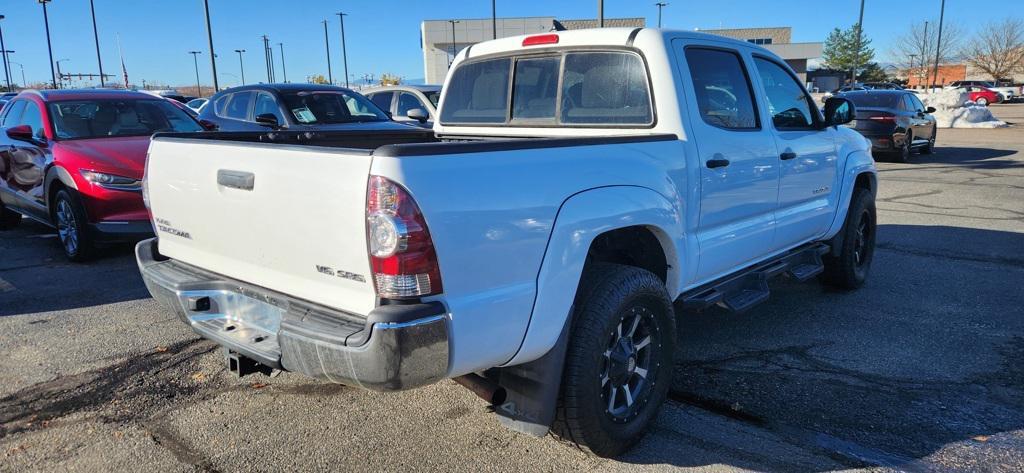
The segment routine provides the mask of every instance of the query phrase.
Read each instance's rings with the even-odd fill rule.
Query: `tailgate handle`
[[[217,171],[217,180],[218,184],[227,187],[243,190],[254,190],[255,175],[250,172],[227,170],[222,169]]]

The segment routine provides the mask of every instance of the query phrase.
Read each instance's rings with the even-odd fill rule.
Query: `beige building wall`
[[[747,28],[699,30],[700,32],[718,35],[746,41],[747,40],[771,38],[773,44],[783,44],[791,42],[792,31],[792,27],[764,27],[762,28]]]

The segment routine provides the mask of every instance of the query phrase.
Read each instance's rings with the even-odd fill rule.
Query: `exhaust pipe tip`
[[[476,374],[472,373],[452,379],[457,383],[465,387],[492,406],[499,406],[505,403],[507,399],[507,390],[491,380]]]

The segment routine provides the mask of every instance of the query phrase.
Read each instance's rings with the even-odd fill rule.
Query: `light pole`
[[[283,80],[286,84],[287,82],[287,77],[285,65],[285,60],[284,55],[283,44],[284,43],[280,42],[278,43],[280,52],[282,69],[283,76]]]
[[[243,85],[245,84],[244,67],[242,55],[242,54],[247,51],[243,49],[236,49],[235,51],[237,54],[238,52],[242,86]]]
[[[208,0],[204,0],[205,13],[208,36],[209,53],[211,58],[211,66],[213,81],[214,93],[219,92],[219,86],[216,65],[216,55],[214,51],[214,47],[213,42]]]
[[[328,77],[329,83],[333,85],[333,77],[330,58],[329,44],[328,35],[328,22],[325,18],[322,22],[324,26],[325,42],[326,52],[328,71]]]
[[[44,17],[44,22],[46,33],[49,58],[51,71],[51,77],[53,86],[56,90],[58,88],[56,70],[55,72],[53,58],[51,41],[46,4],[52,0],[37,0],[42,6]]]
[[[23,80],[21,85],[23,88],[26,87],[27,83],[25,79],[24,70],[23,64],[17,62],[9,61],[10,64],[14,64],[18,65],[21,71],[22,78]],[[13,75],[13,70],[12,73]]]
[[[347,51],[345,37],[344,20],[344,16],[348,15],[345,13],[339,12],[335,14],[339,16],[341,31],[341,40],[343,56],[344,73],[345,81],[345,86],[349,87],[348,71],[347,64]]]
[[[496,28],[496,0],[492,0],[492,39],[497,39]]]
[[[862,40],[862,26],[864,10],[864,0],[861,0],[859,18],[857,25],[857,35],[855,44],[854,61],[853,67],[851,71],[851,84],[856,83],[856,71],[859,66]]]
[[[70,61],[70,59],[64,58],[63,58],[56,61],[56,68],[58,80],[58,82],[62,88],[63,86],[63,78],[60,66],[61,61]],[[69,84],[70,82],[70,76],[69,78]]]
[[[197,96],[202,96],[198,66],[198,62],[197,57],[202,51],[190,51],[187,53],[193,55],[195,71],[197,84]]]
[[[265,58],[265,66],[267,70],[267,83],[274,83],[273,76],[273,70],[270,58],[270,54],[269,39],[267,35],[262,35],[263,45],[263,50]]]
[[[598,19],[599,27],[602,28],[604,27],[604,5],[603,0],[598,0]]]
[[[449,61],[449,68],[450,68],[454,60],[456,54],[455,37],[455,24],[460,23],[460,20],[446,20],[451,24],[452,30],[452,38],[451,43],[452,55]]]
[[[94,5],[94,1],[90,0],[90,8],[92,19],[96,49],[97,58],[99,70],[100,86],[105,88],[104,76],[101,57],[100,52],[100,47],[98,37],[98,31],[95,12]]]
[[[4,66],[4,70],[7,90],[8,92],[12,91],[9,67],[9,59],[7,55],[7,51],[4,44],[2,30],[2,25],[0,25],[0,53],[2,53],[2,61]],[[4,15],[0,15],[0,23],[5,17]]]
[[[942,0],[940,10],[940,19],[937,37],[936,52],[933,76],[932,85],[934,86],[938,81],[938,72],[940,56],[942,33],[943,22],[944,18],[944,10],[945,0]]]
[[[665,2],[658,2],[655,4],[658,8],[658,28],[662,28],[662,9],[669,4]]]

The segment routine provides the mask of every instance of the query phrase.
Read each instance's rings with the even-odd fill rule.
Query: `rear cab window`
[[[441,107],[441,124],[448,125],[561,126],[599,127],[604,126],[646,127],[653,126],[655,117],[647,72],[642,57],[630,51],[565,51],[480,60],[464,63],[455,70],[449,82],[450,88]]]

